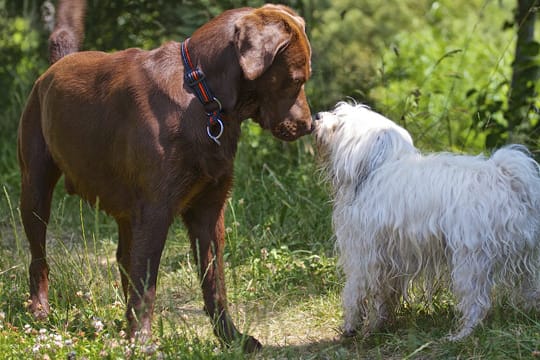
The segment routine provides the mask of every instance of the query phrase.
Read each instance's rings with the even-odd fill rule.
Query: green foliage
[[[16,126],[16,120],[21,109],[25,102],[26,96],[36,77],[46,67],[46,59],[40,51],[46,42],[42,33],[36,26],[35,12],[21,13],[11,17],[2,1],[0,1],[0,46],[2,57],[0,68],[0,87],[4,90],[0,100],[0,132],[13,130]]]
[[[425,149],[479,151],[484,149],[486,123],[493,120],[486,117],[486,107],[491,102],[503,101],[506,97],[505,86],[510,71],[512,34],[501,32],[500,28],[493,26],[493,21],[483,21],[488,14],[499,13],[502,21],[505,11],[510,11],[510,5],[501,3],[475,1],[460,5],[448,1],[434,2],[423,19],[425,25],[416,28],[412,34],[403,32],[394,37],[393,48],[383,51],[381,66],[381,83],[373,88],[371,94],[378,106],[386,110],[392,118],[399,120],[411,131],[418,146]],[[487,101],[482,104],[482,95]]]
[[[393,36],[401,32],[413,28],[418,16],[424,12],[428,5],[429,1],[419,0],[411,0],[405,1],[395,0],[387,1],[382,7],[380,1],[372,0],[361,1],[349,0],[337,0],[333,1],[318,1],[314,16],[313,27],[311,33],[313,52],[313,78],[309,87],[309,97],[315,109],[326,109],[347,97],[352,97],[361,101],[370,102],[369,93],[371,88],[377,81],[377,63],[380,56],[379,49],[384,48],[391,45]]]
[[[46,42],[46,38],[37,25],[37,17],[34,6],[29,5],[24,8],[21,3],[16,4],[21,8],[16,8],[12,2],[9,7],[5,1],[0,1],[0,88],[2,92],[0,99],[0,183],[9,182],[10,190],[14,191],[18,176],[16,164],[16,131],[20,114],[35,79],[45,69],[47,62],[46,57],[43,52]],[[4,207],[0,203],[0,210]]]

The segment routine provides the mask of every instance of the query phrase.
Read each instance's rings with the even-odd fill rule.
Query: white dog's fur
[[[522,145],[511,145],[496,151],[490,158],[442,153],[423,155],[415,148],[408,132],[393,122],[361,105],[339,103],[334,111],[319,113],[316,120],[315,136],[334,186],[335,193],[333,219],[341,265],[346,276],[343,298],[345,334],[352,334],[363,322],[365,333],[378,328],[391,319],[401,299],[409,300],[411,286],[419,286],[430,295],[441,280],[449,281],[461,316],[459,330],[449,338],[457,340],[469,335],[491,307],[491,294],[493,287],[512,290],[513,298],[530,307],[538,305],[540,259],[540,182],[539,167]]]

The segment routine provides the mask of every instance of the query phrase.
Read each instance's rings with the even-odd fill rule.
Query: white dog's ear
[[[283,21],[269,21],[256,13],[251,13],[238,19],[235,25],[234,43],[239,62],[245,77],[249,80],[254,80],[263,74],[273,62],[276,55],[288,45],[291,39],[291,34],[286,31]]]
[[[368,138],[363,141],[363,145],[361,148],[360,161],[358,171],[362,180],[379,167],[388,159],[399,154],[395,154],[397,144],[401,138],[401,135],[394,129],[388,128],[390,129],[382,129],[371,134],[369,134]]]

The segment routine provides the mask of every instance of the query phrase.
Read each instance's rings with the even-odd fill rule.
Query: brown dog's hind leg
[[[212,320],[215,334],[224,344],[230,344],[234,341],[243,341],[244,351],[249,352],[256,351],[262,347],[259,341],[252,337],[239,332],[231,319],[227,309],[227,301],[224,274],[223,254],[225,242],[224,235],[224,226],[225,192],[217,190],[217,194],[210,191],[206,191],[203,199],[198,199],[192,207],[183,214],[183,220],[188,230],[195,259],[198,264],[199,274],[201,279],[205,310]]]
[[[18,141],[18,153],[21,172],[21,189],[20,210],[24,228],[29,244],[31,255],[31,262],[29,268],[30,292],[30,301],[29,308],[35,318],[40,319],[46,318],[50,310],[48,300],[48,267],[46,259],[46,232],[50,214],[51,203],[54,187],[60,177],[61,172],[51,158],[43,137],[41,129],[39,103],[36,94],[33,93],[24,112],[20,123]]]

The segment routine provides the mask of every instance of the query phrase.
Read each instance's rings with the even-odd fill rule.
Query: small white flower
[[[96,332],[100,332],[104,329],[104,325],[102,321],[98,319],[94,319],[92,323],[93,326],[96,331]]]
[[[0,322],[5,320],[5,312],[0,311]]]
[[[64,344],[62,336],[59,334],[54,334],[52,337],[53,342],[56,347],[61,348],[65,345]]]
[[[131,357],[132,353],[133,355],[133,350],[128,346],[126,346],[125,351],[124,350],[125,355],[127,358]]]
[[[141,350],[143,354],[150,355],[154,354],[155,353],[157,349],[157,345],[152,343],[152,344],[142,346]]]

